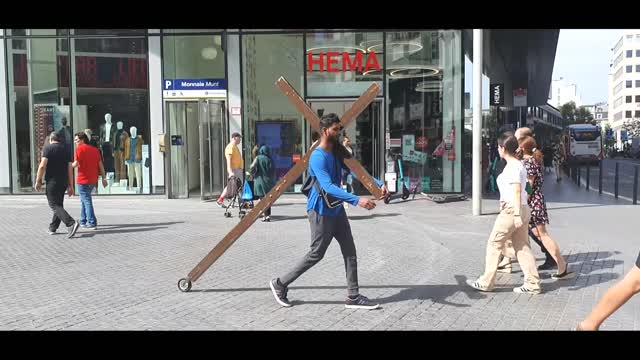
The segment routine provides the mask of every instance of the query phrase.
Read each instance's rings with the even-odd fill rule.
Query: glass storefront
[[[356,156],[374,176],[383,177],[385,172],[403,173],[406,186],[427,193],[462,192],[461,166],[463,123],[463,60],[461,31],[428,31],[379,32],[308,32],[301,34],[250,34],[242,36],[243,89],[245,150],[251,149],[254,144],[269,141],[277,148],[280,178],[292,165],[291,152],[284,144],[291,144],[295,150],[302,145],[299,155],[310,145],[312,135],[307,126],[273,83],[280,76],[285,76],[318,113],[336,112],[340,114],[375,81],[382,86],[380,97],[345,130],[356,151]],[[303,59],[299,49],[304,41]],[[248,165],[252,159],[249,154],[246,158]],[[357,193],[366,191],[355,186]]]
[[[453,192],[461,192],[461,141],[463,126],[463,60],[460,31],[415,31],[411,32],[386,32],[386,58],[388,118],[385,135],[387,168],[398,168],[401,164],[406,184],[410,189],[417,185],[418,190],[426,193]]]
[[[253,34],[242,36],[243,119],[243,127],[244,137],[243,142],[245,165],[247,169],[253,160],[253,150],[256,145],[266,145],[270,147],[278,179],[285,175],[293,166],[295,161],[300,158],[306,149],[303,149],[303,118],[293,107],[279,89],[275,86],[275,82],[280,76],[284,76],[295,89],[303,96],[304,73],[303,64],[303,34]],[[302,183],[301,177],[289,191],[296,191]]]
[[[72,137],[75,132],[86,131],[103,155],[110,185],[96,189],[98,194],[150,194],[153,185],[159,185],[171,197],[191,197],[200,189],[202,199],[214,197],[224,186],[225,165],[222,151],[232,130],[241,129],[244,137],[241,146],[247,170],[254,158],[253,151],[259,145],[270,145],[278,179],[285,175],[303,155],[311,144],[313,135],[309,126],[274,83],[283,75],[318,114],[336,112],[340,115],[374,82],[382,88],[374,102],[345,129],[357,157],[372,175],[384,180],[387,172],[403,173],[406,186],[427,193],[462,192],[463,101],[464,68],[461,30],[402,31],[308,30],[237,31],[182,29],[13,29],[4,32],[7,81],[10,176],[6,178],[12,193],[30,193],[47,135],[52,131],[64,133],[71,158],[74,148]],[[182,88],[166,88],[167,80],[186,80]],[[198,82],[217,85],[202,89],[184,88]],[[286,191],[299,193],[302,177]],[[152,141],[166,141],[164,151]],[[367,193],[356,184],[355,192]],[[157,166],[169,167],[164,171]]]
[[[97,194],[133,194],[150,193],[150,156],[148,69],[147,60],[147,39],[143,37],[131,37],[127,38],[111,37],[103,38],[96,36],[85,38],[75,35],[56,37],[69,31],[57,29],[28,29],[23,32],[14,30],[7,40],[8,87],[10,96],[9,109],[11,140],[12,187],[14,193],[32,192],[42,150],[47,143],[47,135],[53,131],[63,133],[71,160],[74,152],[73,133],[83,131],[89,135],[93,145],[98,147],[102,155],[109,186],[105,188],[100,184],[97,188]],[[90,35],[99,35],[100,31],[93,31]],[[129,154],[124,153],[124,149],[130,149]]]

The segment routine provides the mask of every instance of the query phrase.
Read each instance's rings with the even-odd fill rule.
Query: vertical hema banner
[[[490,84],[490,95],[489,93],[490,101],[490,105],[493,106],[504,106],[504,84],[498,83],[494,83],[496,84]]]

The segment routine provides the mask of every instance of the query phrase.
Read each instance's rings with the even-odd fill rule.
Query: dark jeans
[[[55,179],[51,179],[46,182],[46,195],[49,205],[53,212],[53,217],[49,227],[49,231],[56,231],[62,222],[68,227],[72,226],[75,221],[66,211],[63,206],[64,197],[68,184],[67,182],[59,183]]]
[[[286,287],[290,284],[322,259],[329,245],[335,236],[339,244],[344,259],[348,294],[350,296],[355,296],[359,294],[357,274],[357,262],[356,251],[349,223],[345,211],[336,217],[324,216],[319,215],[314,210],[309,210],[308,215],[311,233],[311,243],[310,250],[300,262],[295,266],[293,270],[284,276],[279,278],[281,283]]]

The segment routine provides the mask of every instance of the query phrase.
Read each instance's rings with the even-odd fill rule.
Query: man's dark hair
[[[50,142],[53,141],[58,142],[62,142],[61,135],[54,131],[55,132],[51,132],[49,136]]]
[[[75,134],[75,138],[76,137],[80,140],[85,144],[89,144],[90,141],[86,133],[82,132],[79,132]]]
[[[328,128],[332,126],[336,123],[340,123],[340,120],[336,113],[330,113],[321,117],[320,122],[320,127],[323,128]]]
[[[231,138],[242,137],[240,133],[236,132],[234,132],[233,134],[232,132]]]

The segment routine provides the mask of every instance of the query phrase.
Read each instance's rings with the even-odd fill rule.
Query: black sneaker
[[[73,237],[76,233],[79,227],[80,227],[80,223],[76,221],[75,221],[73,225],[69,227],[68,228],[69,232],[68,237],[69,238]]]
[[[371,310],[379,308],[379,304],[371,302],[368,298],[362,295],[358,295],[358,297],[354,299],[348,297],[346,301],[345,302],[345,306],[346,308],[355,309],[362,309]]]
[[[541,265],[536,268],[539,270],[550,270],[555,269],[557,268],[557,264],[554,260],[550,259],[548,259]]]
[[[577,273],[568,271],[568,265],[567,268],[564,273],[560,274],[552,274],[551,277],[555,280],[565,280],[575,278],[576,274]]]
[[[287,298],[288,288],[284,286],[280,283],[278,279],[272,279],[269,283],[272,293],[279,304],[284,307],[291,307],[292,305]]]

